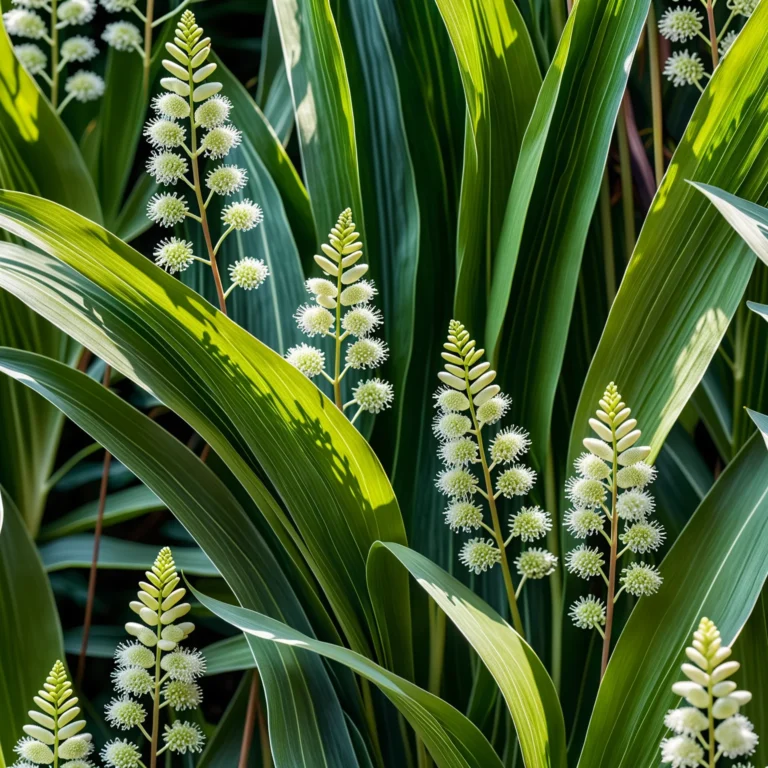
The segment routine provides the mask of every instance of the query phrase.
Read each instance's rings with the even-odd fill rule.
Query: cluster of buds
[[[445,515],[445,523],[455,532],[487,531],[492,538],[478,537],[469,539],[460,550],[459,559],[472,572],[479,575],[499,563],[506,567],[506,548],[516,539],[525,545],[546,536],[552,526],[551,515],[537,506],[524,506],[509,518],[506,533],[501,530],[496,504],[500,496],[509,499],[526,496],[534,486],[537,473],[521,461],[530,448],[529,434],[524,430],[512,425],[496,431],[490,442],[487,455],[482,430],[497,426],[508,412],[511,402],[495,382],[496,372],[483,360],[484,350],[476,348],[476,343],[462,324],[452,319],[442,354],[446,367],[437,374],[443,385],[435,394],[436,415],[432,426],[439,443],[438,454],[445,467],[437,476],[436,486],[449,500]],[[527,580],[544,578],[554,572],[558,559],[546,549],[531,547],[522,550],[514,562],[520,579],[516,592],[516,597]],[[476,501],[477,496],[483,497],[490,510],[491,524],[486,523],[486,506]],[[471,466],[478,466],[482,473],[483,486]]]
[[[20,739],[14,749],[20,758],[13,768],[30,768],[37,765],[54,765],[63,768],[92,768],[93,764],[87,759],[93,751],[92,735],[84,731],[86,721],[78,718],[81,712],[77,698],[73,697],[72,687],[62,661],[56,661],[43,686],[33,700],[38,708],[27,712],[34,724],[22,726],[26,736]]]
[[[99,98],[103,95],[105,87],[104,80],[94,72],[81,69],[69,76],[64,85],[65,97],[59,104],[59,79],[69,64],[78,64],[92,60],[99,52],[92,38],[76,34],[64,38],[64,31],[90,22],[94,18],[96,7],[94,0],[13,0],[14,7],[2,15],[8,34],[31,41],[15,45],[14,50],[18,60],[31,76],[40,78],[49,85],[52,105],[60,114],[71,101],[88,102]],[[41,41],[47,45],[50,53],[50,67],[49,56],[40,45]],[[40,12],[47,14],[49,18],[45,19]]]
[[[189,218],[201,224],[208,253],[207,259],[195,255],[192,243],[176,236],[160,241],[154,252],[156,263],[171,273],[183,272],[196,260],[212,267],[220,294],[221,305],[236,285],[248,291],[260,287],[269,275],[269,268],[262,259],[243,257],[230,266],[231,285],[225,292],[221,287],[216,258],[223,243],[231,233],[251,231],[263,221],[262,208],[248,198],[233,202],[222,209],[223,232],[214,246],[208,224],[207,210],[214,195],[229,196],[241,191],[248,181],[247,170],[234,165],[220,164],[208,171],[205,181],[207,192],[203,188],[199,166],[201,157],[220,160],[241,143],[241,132],[229,123],[232,102],[220,93],[223,84],[208,80],[218,65],[207,60],[211,51],[211,42],[196,23],[194,14],[185,10],[177,26],[174,41],[165,45],[172,58],[163,60],[162,65],[171,76],[160,80],[165,92],[155,97],[151,103],[156,115],[146,124],[144,135],[154,151],[147,164],[147,172],[163,185],[175,185],[179,181],[191,189],[197,201],[198,213],[192,213],[185,195],[174,192],[155,194],[149,202],[147,212],[152,221],[164,227],[174,227]],[[198,131],[204,132],[198,143]]]
[[[105,706],[106,718],[110,725],[124,731],[136,728],[144,735],[157,756],[167,751],[179,753],[201,752],[205,736],[196,724],[176,718],[164,727],[162,738],[165,745],[158,749],[160,734],[146,729],[144,724],[149,716],[152,729],[159,728],[158,714],[161,708],[169,707],[175,712],[197,708],[202,700],[202,692],[196,681],[205,671],[205,660],[198,650],[180,647],[195,628],[191,622],[180,621],[190,610],[190,604],[183,601],[187,591],[179,585],[180,581],[170,548],[164,548],[159,553],[152,568],[145,573],[147,581],[139,582],[138,600],[130,603],[130,607],[140,618],[142,622],[130,622],[124,627],[133,640],[119,645],[115,652],[116,668],[111,676],[117,695]],[[119,738],[107,743],[101,753],[104,763],[115,768],[139,768],[142,764],[140,747],[129,739]],[[141,699],[149,696],[153,711],[151,717]]]
[[[143,35],[141,30],[134,24],[124,20],[108,23],[101,37],[108,45],[118,51],[125,52],[136,52],[143,58],[145,54]],[[108,13],[116,13],[127,11],[134,13],[142,22],[146,23],[146,17],[138,9],[136,0],[99,0]]]
[[[661,761],[675,768],[696,768],[700,766],[714,768],[721,757],[733,759],[752,755],[759,741],[753,725],[739,710],[751,701],[753,695],[747,690],[738,690],[737,684],[730,679],[740,668],[739,662],[729,660],[732,648],[722,645],[720,632],[711,620],[703,618],[693,636],[692,646],[686,648],[685,652],[690,663],[682,664],[682,671],[687,679],[672,685],[672,692],[685,699],[689,705],[668,711],[664,724],[675,734],[661,741]],[[744,768],[752,768],[739,763]]]
[[[738,31],[732,26],[735,21],[748,18],[754,12],[759,0],[727,0],[727,6],[730,12],[726,22],[720,30],[709,30],[710,36],[704,33],[705,13],[708,0],[701,0],[705,12],[698,11],[695,7],[682,5],[667,9],[660,19],[658,25],[660,34],[672,42],[680,43],[693,42],[698,38],[703,41],[712,56],[713,65],[717,65],[718,60],[726,54],[738,36]],[[691,51],[687,49],[675,52],[665,62],[664,75],[676,86],[694,85],[700,90],[711,75],[707,70],[704,63],[695,50]],[[714,51],[711,37],[716,37]]]
[[[326,359],[324,351],[305,342],[288,350],[286,359],[309,378],[321,375],[333,386],[336,404],[344,410],[355,405],[357,409],[351,420],[353,424],[362,412],[377,413],[390,407],[394,396],[392,385],[377,376],[360,382],[352,391],[352,399],[342,406],[341,382],[349,370],[377,369],[386,359],[389,351],[384,341],[373,336],[383,323],[382,313],[371,303],[377,291],[372,280],[362,279],[368,271],[368,265],[359,261],[363,255],[363,245],[355,228],[351,210],[347,209],[340,214],[336,224],[329,233],[329,242],[320,245],[324,255],[315,255],[314,260],[327,277],[306,280],[306,289],[313,297],[313,302],[300,306],[294,316],[301,331],[309,337],[332,337],[335,346],[333,376],[326,372]],[[347,342],[342,370],[342,345]]]
[[[656,469],[645,462],[650,453],[650,447],[637,445],[642,433],[612,382],[599,402],[600,407],[589,423],[597,438],[585,438],[583,445],[588,450],[575,461],[576,475],[567,480],[566,493],[573,507],[566,515],[565,522],[570,533],[576,538],[585,539],[591,535],[601,535],[611,547],[611,561],[615,563],[628,553],[643,554],[657,550],[664,543],[665,533],[663,527],[651,518],[656,503],[646,487],[656,478]],[[633,562],[622,569],[619,589],[612,595],[614,603],[623,591],[638,597],[655,594],[661,586],[662,578],[655,566],[642,562]],[[606,562],[602,549],[584,544],[566,554],[565,563],[570,572],[585,580],[600,576],[613,592],[605,570]],[[591,596],[581,598],[571,606],[570,614],[576,626],[585,629],[596,629],[602,634],[606,619],[606,605],[600,598]],[[619,534],[617,527],[621,521],[623,532]]]

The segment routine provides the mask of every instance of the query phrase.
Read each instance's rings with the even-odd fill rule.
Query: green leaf
[[[164,505],[153,492],[143,485],[138,485],[111,494],[106,497],[103,519],[103,524],[105,528],[146,514],[164,509]],[[94,529],[98,515],[99,500],[94,500],[58,518],[50,524],[43,526],[38,537],[38,541],[44,541]]]
[[[113,659],[116,647],[125,640],[125,631],[123,626],[95,625],[90,627],[86,655],[91,658]],[[68,629],[64,633],[64,644],[65,652],[70,655],[78,656],[81,651],[83,626]],[[146,562],[141,567],[146,569]]]
[[[507,202],[524,135],[536,101],[542,81],[528,30],[516,4],[502,0],[437,0],[458,61],[467,107],[465,130],[464,157],[457,235],[457,278],[455,296],[455,315],[479,337],[483,326],[486,305],[491,293],[493,263],[504,219]]]
[[[472,646],[495,680],[505,700],[516,729],[526,768],[566,767],[565,727],[555,688],[544,667],[534,652],[498,613],[472,591],[427,558],[403,546],[378,542],[369,554],[368,583],[381,624],[389,622],[402,627],[402,621],[392,603],[386,580],[389,570],[382,572],[382,563],[394,556],[409,572],[452,621]]]
[[[664,714],[679,700],[671,693],[671,686],[679,677],[679,667],[692,634],[702,616],[710,617],[721,630],[724,644],[730,644],[746,622],[768,575],[768,562],[757,543],[768,537],[768,454],[755,435],[722,474],[660,567],[665,582],[654,597],[640,599],[619,639],[602,682],[579,763],[582,768],[630,768],[658,764],[658,744],[665,733]]]
[[[0,369],[26,383],[63,410],[70,419],[100,442],[159,496],[195,539],[241,603],[312,632],[304,612],[277,561],[252,522],[226,486],[209,467],[159,425],[84,374],[43,357],[16,350],[1,349]],[[354,766],[352,746],[338,698],[321,661],[286,646],[251,644],[251,650],[260,668],[272,715],[272,746],[277,768],[292,768],[313,765],[305,759],[324,759],[335,768]]]
[[[250,669],[256,665],[245,635],[240,634],[211,644],[203,649],[206,660],[206,675],[210,676],[228,672]]]
[[[3,755],[9,765],[15,762],[16,756],[11,749],[23,735],[22,726],[28,722],[27,711],[55,661],[64,658],[62,634],[55,602],[48,579],[34,545],[24,526],[21,516],[9,497],[0,488],[0,627],[0,670],[0,763]]]
[[[762,317],[768,322],[768,305],[759,304],[754,302],[747,302],[747,306],[754,312]]]
[[[766,448],[768,448],[768,416],[758,413],[747,408],[747,411],[762,435],[766,444]]]
[[[472,766],[479,768],[501,768],[502,764],[481,732],[463,715],[444,701],[349,649],[316,640],[286,625],[253,611],[227,604],[206,596],[192,587],[191,591],[203,605],[222,619],[254,638],[256,643],[274,643],[307,650],[344,665],[376,685],[401,712],[424,742],[438,766],[449,768]]]

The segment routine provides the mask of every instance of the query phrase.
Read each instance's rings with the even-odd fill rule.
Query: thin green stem
[[[625,94],[619,114],[617,126],[622,196],[622,206],[624,222],[624,234],[625,257],[628,262],[632,255],[635,246],[636,236],[631,162],[627,126],[626,100],[627,96]]]
[[[444,660],[446,636],[446,615],[437,604],[430,600],[429,608],[430,652],[428,683],[428,690],[436,696],[440,696]]]
[[[156,656],[155,663],[153,701],[152,730],[150,744],[150,768],[157,768],[157,757],[162,753],[162,749],[158,751],[159,739],[160,701],[160,687],[162,682],[161,667],[161,649],[156,642],[155,649]],[[162,615],[162,594],[158,601],[158,606],[157,611],[158,619],[156,632],[157,642],[161,640],[162,623],[160,619]]]
[[[654,4],[651,2],[647,22],[647,31],[649,54],[649,69],[651,90],[654,160],[654,170],[657,187],[660,186],[664,173],[663,120],[662,83],[659,50],[659,34]]]
[[[714,702],[713,685],[710,675],[707,688],[708,698],[708,717],[709,731],[708,735],[709,741],[708,745],[709,751],[709,768],[715,768],[718,757],[716,754],[716,743],[714,733],[714,723],[713,706]],[[707,670],[711,675],[711,668]],[[708,663],[708,668],[712,665]]]
[[[153,36],[152,32],[153,28],[154,0],[147,0],[146,14],[143,18],[144,24],[143,70],[142,83],[142,89],[145,103],[149,94],[149,84]]]
[[[718,42],[722,40],[736,16],[736,12],[732,11],[729,17],[721,29],[717,37]]]
[[[562,572],[558,567],[551,576],[549,583],[551,596],[550,602],[552,678],[556,689],[560,688],[562,656],[562,623],[563,619],[562,602]],[[550,512],[554,519],[557,519],[557,490],[554,461],[553,447],[550,439],[548,449],[545,475],[544,478],[546,507]],[[559,528],[555,524],[547,534],[547,546],[554,556],[559,557],[560,549]]]
[[[59,105],[56,109],[56,114],[61,115],[66,107],[72,100],[75,94],[71,93],[65,97],[65,98]]]
[[[617,504],[618,488],[617,484],[618,464],[618,454],[615,427],[612,422],[611,426],[613,455],[611,501],[611,544],[609,566],[608,589],[605,630],[603,634],[603,643],[601,663],[601,680],[605,673],[610,655],[611,638],[614,613],[614,602],[616,583],[618,540],[618,517]]]
[[[56,22],[57,16],[57,8],[58,0],[52,0],[51,4],[50,19],[51,72],[51,103],[54,109],[59,113],[58,107],[59,89],[59,47],[58,43],[59,37],[59,30]]]
[[[153,28],[154,27],[158,26],[179,13],[187,6],[193,1],[192,0],[184,0],[172,10],[155,20],[152,24]]]
[[[515,597],[518,599],[522,591],[523,587],[527,580],[527,576],[523,576],[521,579],[515,592]]]
[[[336,306],[335,343],[335,352],[333,384],[335,403],[340,410],[343,410],[342,404],[341,381],[341,345],[342,341],[341,336],[341,302],[340,298],[342,290],[342,279],[343,269],[340,262],[338,268],[337,283]],[[359,410],[351,422],[354,423],[355,419],[359,416],[360,412]]]

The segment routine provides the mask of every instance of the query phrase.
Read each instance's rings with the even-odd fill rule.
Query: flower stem
[[[627,113],[626,102],[627,96],[625,91],[618,117],[617,130],[619,152],[624,228],[625,256],[628,263],[634,249],[636,237],[634,213],[634,207],[632,173],[627,125]]]
[[[150,753],[150,768],[157,768],[158,757],[159,733],[160,699],[161,671],[161,650],[157,644],[155,646],[155,668],[152,723],[152,729]],[[156,633],[158,644],[161,638],[162,623],[160,619],[162,615],[162,595],[158,601],[158,620]]]
[[[603,634],[603,641],[600,678],[604,676],[610,655],[611,636],[614,613],[614,604],[616,581],[618,542],[618,530],[619,526],[617,506],[618,485],[617,487],[618,459],[617,441],[615,433],[615,426],[611,425],[613,452],[613,457],[611,513],[611,541],[608,582],[608,589],[605,630]]]
[[[258,724],[260,734],[262,766],[266,768],[271,768],[271,756],[266,725],[261,707],[259,688],[260,690],[258,670],[254,669],[252,673],[252,679],[250,689],[238,768],[247,768],[249,755],[253,737],[254,727]]]
[[[153,31],[154,0],[147,0],[146,14],[144,20],[144,36],[143,59],[143,96],[145,103],[148,98],[149,90],[149,82],[151,61]]]
[[[341,299],[343,266],[339,263],[337,279],[336,312],[335,337],[335,358],[333,383],[335,403],[338,408],[343,411],[341,387],[341,337],[342,333],[341,324]]]
[[[719,65],[718,38],[714,14],[714,0],[707,0],[706,6],[709,31],[710,42],[712,61],[713,70]]]
[[[59,50],[58,41],[59,33],[56,21],[57,17],[57,6],[58,0],[51,0],[50,42],[51,48],[51,103],[55,111],[58,107],[59,71]]]
[[[654,170],[657,187],[660,186],[664,173],[663,120],[663,111],[660,62],[659,57],[659,37],[655,9],[651,2],[647,22],[647,31],[649,46],[649,64],[652,105],[653,139],[654,155]]]

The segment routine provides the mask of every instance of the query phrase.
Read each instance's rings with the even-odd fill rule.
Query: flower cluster
[[[173,42],[166,43],[166,49],[172,58],[163,60],[162,65],[171,76],[160,79],[164,91],[151,101],[155,116],[147,122],[143,134],[154,150],[147,164],[147,171],[160,185],[173,186],[180,182],[193,190],[199,213],[193,213],[185,196],[174,191],[155,194],[148,203],[147,215],[154,222],[167,228],[191,219],[201,224],[208,251],[208,259],[194,255],[192,243],[177,237],[167,238],[158,244],[154,253],[156,263],[171,273],[184,271],[195,261],[201,261],[212,268],[219,292],[221,307],[235,286],[251,291],[262,285],[269,275],[269,268],[263,260],[248,256],[241,258],[229,267],[230,287],[223,291],[216,260],[221,245],[231,233],[250,231],[263,222],[263,212],[259,205],[248,198],[232,202],[223,207],[221,214],[223,232],[215,245],[211,242],[207,212],[213,196],[229,196],[242,190],[249,180],[246,170],[233,165],[221,164],[209,169],[205,179],[206,192],[203,188],[199,167],[202,156],[215,160],[223,158],[241,142],[241,133],[229,121],[233,103],[220,93],[223,84],[208,80],[218,66],[207,60],[211,51],[211,38],[205,38],[192,13],[185,10],[178,24]]]
[[[566,494],[573,507],[566,513],[565,524],[575,538],[584,539],[599,533],[611,545],[611,557],[615,563],[628,553],[643,554],[657,550],[665,540],[664,528],[651,518],[656,503],[647,488],[656,476],[656,469],[645,462],[650,452],[650,447],[637,445],[642,433],[612,382],[605,391],[595,418],[589,419],[590,426],[597,436],[585,439],[583,445],[588,450],[575,460],[576,474],[566,482]],[[621,570],[619,590],[613,595],[614,602],[623,591],[637,597],[652,595],[661,587],[662,577],[655,566],[642,562],[633,562]],[[565,563],[570,572],[584,580],[600,576],[611,588],[606,570],[606,559],[600,548],[582,544],[566,554]],[[570,614],[577,627],[597,630],[602,634],[606,618],[606,606],[600,598],[581,599],[572,606]],[[624,530],[619,534],[620,524]]]
[[[500,563],[506,567],[505,551],[514,538],[525,544],[544,538],[552,526],[550,514],[536,506],[524,506],[510,517],[506,534],[501,531],[496,503],[498,497],[511,498],[527,496],[535,483],[536,473],[521,461],[532,444],[526,431],[513,426],[494,431],[486,452],[482,431],[499,423],[507,413],[511,402],[495,382],[496,374],[487,362],[482,361],[484,350],[478,348],[461,322],[451,321],[444,352],[445,368],[437,374],[443,385],[435,394],[436,415],[432,426],[439,442],[438,455],[445,466],[436,479],[437,489],[450,499],[445,512],[445,522],[453,532],[469,532],[484,529],[492,538],[476,537],[467,541],[460,550],[459,559],[472,572],[480,574]],[[526,580],[543,578],[551,574],[557,566],[557,558],[545,549],[533,547],[522,550],[514,563],[520,579],[517,594]],[[484,507],[475,500],[479,495],[489,504],[492,526],[484,522]],[[480,465],[485,486],[483,491],[480,480],[471,469],[472,465]]]
[[[730,679],[739,669],[739,663],[729,659],[732,652],[730,647],[722,645],[720,632],[711,620],[703,618],[693,636],[693,645],[685,649],[688,661],[681,666],[686,679],[672,685],[672,692],[685,699],[688,705],[668,711],[664,723],[675,734],[661,741],[661,761],[675,768],[695,768],[700,765],[714,765],[714,762],[704,762],[706,749],[707,757],[713,754],[715,763],[722,757],[733,759],[753,754],[758,743],[758,737],[751,722],[739,712],[741,708],[750,702],[752,694],[745,690],[738,690],[737,684]]]
[[[65,97],[59,104],[59,82],[61,74],[69,64],[77,64],[89,61],[99,53],[93,39],[77,34],[65,37],[65,30],[88,23],[93,19],[96,9],[95,0],[65,0],[57,5],[33,0],[13,0],[14,6],[2,15],[7,32],[11,35],[35,42],[27,42],[16,45],[14,49],[18,60],[31,76],[38,76],[49,85],[52,105],[60,114],[71,101],[87,102],[100,98],[104,92],[105,86],[104,79],[90,70],[80,69],[67,78],[64,84]],[[49,66],[49,55],[39,44],[44,43],[48,46],[50,55],[50,71]],[[39,12],[46,12],[50,19],[44,19]]]
[[[335,341],[334,375],[325,372],[325,352],[311,345],[303,343],[289,349],[285,358],[309,378],[323,375],[333,385],[336,404],[343,409],[357,405],[357,410],[351,420],[353,424],[362,412],[378,413],[390,407],[394,397],[393,385],[377,376],[360,382],[352,391],[352,399],[342,406],[341,382],[349,370],[377,369],[386,359],[389,353],[386,343],[373,335],[383,323],[382,312],[371,303],[377,291],[372,280],[362,279],[368,271],[368,265],[360,262],[363,255],[363,245],[355,228],[351,209],[345,209],[328,235],[329,243],[320,244],[324,255],[315,255],[314,260],[327,277],[306,280],[306,291],[313,296],[313,301],[300,306],[294,316],[300,330],[309,337],[332,337]],[[347,341],[343,370],[341,366],[342,345]]]
[[[158,555],[153,566],[146,574],[147,581],[141,581],[137,600],[130,603],[131,608],[142,621],[126,623],[125,629],[133,639],[118,646],[115,653],[116,666],[111,678],[117,694],[105,707],[106,719],[112,727],[124,731],[136,728],[152,743],[152,735],[144,728],[145,721],[157,722],[140,699],[150,696],[150,707],[156,711],[167,706],[176,712],[197,708],[202,700],[202,692],[196,680],[205,672],[205,659],[199,651],[181,646],[195,628],[191,622],[181,621],[190,610],[190,604],[183,601],[187,591],[179,585],[180,581],[170,548],[164,548]],[[174,718],[174,723],[165,726],[162,736],[165,745],[157,752],[201,752],[205,736],[196,724]],[[104,762],[115,768],[138,768],[142,764],[139,746],[127,739],[116,739],[107,743],[101,753]]]
[[[81,712],[73,695],[72,686],[62,662],[57,660],[47,677],[43,688],[33,700],[38,708],[27,712],[34,724],[22,726],[26,736],[20,739],[14,748],[19,757],[18,768],[35,765],[60,765],[64,768],[79,768],[93,765],[87,759],[93,750],[92,736],[84,731],[86,724],[85,719],[77,719]]]
[[[714,66],[726,54],[737,38],[738,30],[729,28],[738,19],[747,19],[754,11],[758,0],[728,0],[727,4],[730,14],[726,22],[719,31],[704,29],[705,20],[704,15],[693,7],[681,5],[667,9],[659,19],[658,26],[661,35],[672,42],[686,43],[698,39],[702,40],[711,54]],[[690,51],[687,47],[683,50],[674,52],[665,62],[664,73],[675,87],[693,85],[702,90],[705,82],[711,75],[707,71],[703,62],[695,50]],[[716,50],[712,51],[712,36],[716,37]]]

